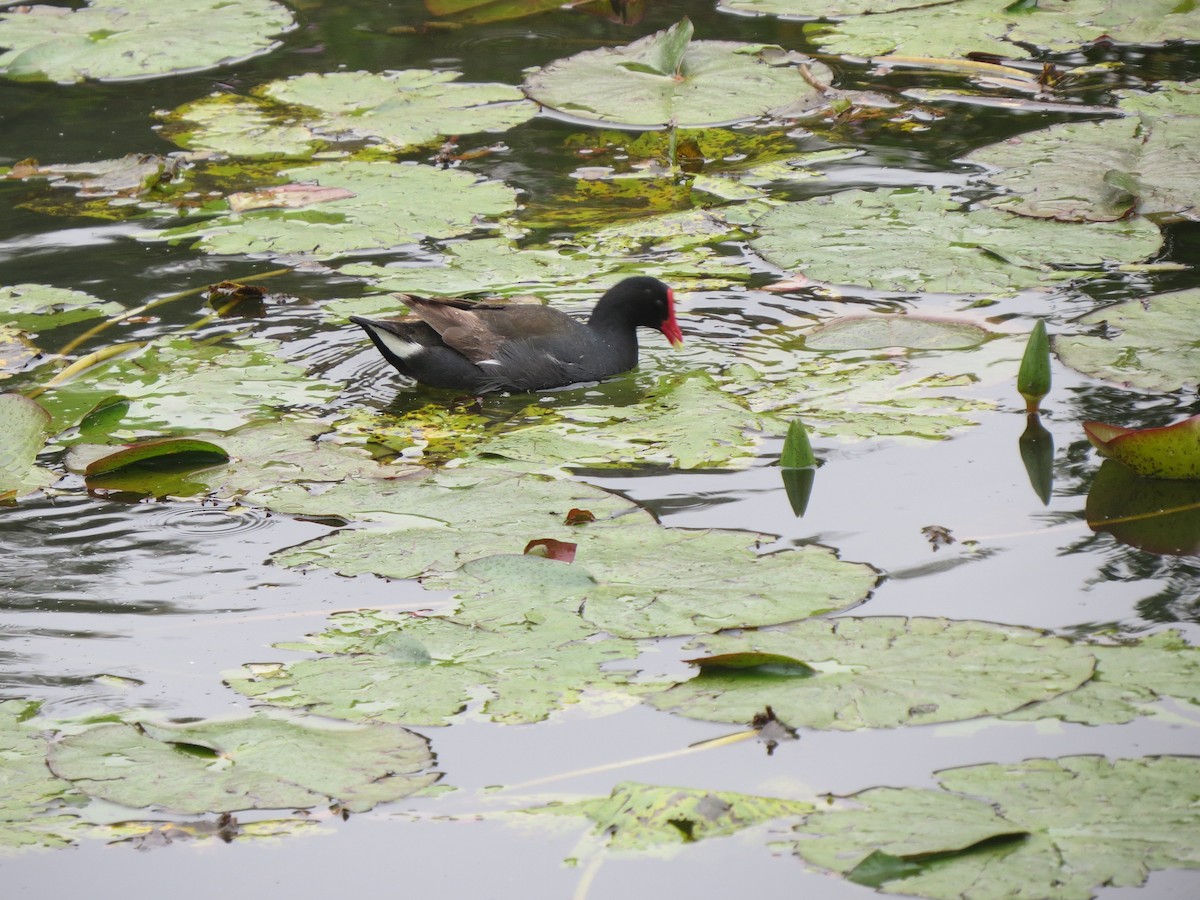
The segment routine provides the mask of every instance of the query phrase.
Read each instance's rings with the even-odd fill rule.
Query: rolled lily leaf
[[[1026,400],[1028,413],[1034,413],[1038,411],[1041,399],[1049,392],[1051,384],[1050,349],[1045,324],[1038,319],[1029,337],[1018,375],[1018,390]]]
[[[1083,426],[1089,440],[1100,453],[1121,462],[1139,475],[1158,478],[1200,480],[1200,414],[1165,427],[1136,430],[1099,422],[1085,422]]]
[[[194,469],[203,468],[228,461],[229,455],[220,447],[208,441],[191,438],[168,438],[138,443],[91,461],[86,467],[84,475],[88,477],[112,473],[131,466],[164,465],[179,469]]]

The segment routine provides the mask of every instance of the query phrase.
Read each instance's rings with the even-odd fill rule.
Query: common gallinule
[[[597,380],[634,368],[638,360],[637,326],[659,329],[674,346],[682,345],[682,334],[675,318],[672,290],[652,277],[629,277],[610,288],[599,300],[586,324],[556,309],[536,304],[475,303],[454,299],[404,298],[413,316],[396,319],[373,319],[351,315],[350,320],[364,328],[380,352],[400,373],[426,385],[479,393],[501,390],[532,391]]]

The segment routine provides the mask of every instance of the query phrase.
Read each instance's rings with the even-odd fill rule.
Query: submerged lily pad
[[[967,322],[931,319],[910,315],[878,315],[866,317],[850,317],[831,319],[807,334],[805,341],[805,349],[823,351],[878,349],[894,347],[924,350],[943,350],[964,349],[976,346],[987,338],[988,330]]]
[[[134,808],[155,807],[189,815],[253,809],[306,808],[334,803],[350,811],[365,811],[380,803],[403,798],[433,783],[439,776],[428,771],[434,762],[426,739],[403,728],[384,725],[367,726],[291,718],[275,712],[177,724],[146,720],[104,723],[66,736],[52,746],[48,755],[49,769],[87,795]]]
[[[19,284],[0,287],[0,326],[9,325],[21,330],[34,333],[93,318],[113,316],[125,310],[119,303],[101,300],[84,292],[38,284]]]
[[[1143,220],[1074,225],[1011,215],[988,209],[963,210],[947,190],[903,188],[871,191],[852,190],[824,198],[786,204],[769,211],[756,222],[759,234],[750,245],[773,264],[825,283],[862,285],[881,290],[959,293],[1014,292],[1047,282],[1056,276],[1051,266],[1100,266],[1115,262],[1138,262],[1156,253],[1163,240],[1158,228]]]
[[[611,850],[643,851],[728,835],[775,819],[805,815],[813,809],[812,803],[728,792],[623,782],[615,786],[608,797],[553,804],[521,810],[520,815],[585,817],[594,823],[593,834]]]
[[[1200,167],[1200,91],[1194,86],[1168,82],[1159,93],[1145,97],[1154,106],[1135,117],[1108,121],[1062,123],[971,152],[965,159],[1000,169],[988,179],[1010,192],[989,201],[990,206],[1025,215],[1070,220],[1108,221],[1121,218],[1133,211],[1162,222],[1200,217],[1200,188],[1190,174]],[[1138,97],[1131,97],[1122,104],[1137,110]]]
[[[1084,511],[1088,527],[1094,532],[1108,535],[1120,542],[1161,556],[1200,556],[1200,481],[1143,477],[1115,460],[1105,460],[1092,481]]]
[[[275,37],[296,27],[288,7],[270,0],[170,0],[91,0],[81,8],[36,5],[16,8],[0,16],[0,75],[14,79],[71,82],[91,79],[104,81],[145,78],[196,71],[237,63],[272,50],[279,44]]]
[[[804,621],[766,631],[703,639],[699,644],[708,654],[764,653],[793,658],[817,671],[810,678],[753,670],[706,672],[648,697],[656,707],[694,718],[743,724],[768,705],[788,724],[819,729],[849,730],[944,722],[1004,713],[1076,688],[1092,676],[1095,660],[1087,649],[1033,630],[980,622],[927,618],[878,617]]]
[[[1199,759],[1175,756],[1109,760],[1101,756],[1076,756],[1057,759],[1033,759],[1011,764],[989,764],[941,771],[937,777],[946,793],[914,789],[873,788],[852,797],[860,808],[818,811],[796,829],[795,851],[810,863],[836,871],[886,892],[945,900],[997,900],[1010,897],[1090,899],[1098,888],[1141,886],[1151,871],[1182,867],[1200,867],[1200,818],[1193,799],[1200,772]],[[963,830],[946,828],[948,823],[960,823]]]
[[[1009,59],[1033,56],[1038,51],[1069,52],[1102,39],[1131,44],[1156,44],[1168,41],[1200,39],[1200,23],[1189,5],[1173,0],[1144,0],[1135,5],[1115,4],[1108,0],[1039,0],[1031,7],[1022,3],[996,3],[991,0],[954,0],[935,4],[905,3],[908,8],[855,17],[814,31],[812,38],[826,52],[867,57],[893,53],[913,57],[963,57],[972,52],[990,54]],[[830,7],[832,3],[810,3],[805,0],[795,0],[794,8]],[[885,3],[872,3],[872,12],[885,9]]]
[[[341,719],[398,722],[414,725],[445,725],[474,698],[486,698],[480,712],[494,721],[512,724],[539,722],[561,707],[576,702],[584,690],[603,690],[625,682],[623,674],[602,671],[602,664],[638,655],[632,641],[588,640],[594,630],[571,611],[548,602],[528,621],[493,623],[484,629],[442,617],[410,617],[371,611],[335,615],[329,631],[287,648],[331,654],[274,666],[256,664],[225,675],[228,685],[249,697],[279,706],[297,707]],[[566,564],[540,559],[547,566],[567,568]]]
[[[145,240],[197,240],[195,247],[209,253],[309,254],[321,260],[392,247],[431,238],[447,238],[481,228],[483,220],[512,211],[516,204],[514,190],[497,182],[484,181],[465,171],[440,169],[425,165],[343,161],[289,169],[280,174],[295,184],[335,192],[331,199],[301,208],[251,208],[248,212],[223,215],[201,222],[141,235]]]
[[[1196,349],[1200,341],[1200,287],[1170,293],[1155,295],[1114,305],[1088,314],[1077,320],[1080,326],[1099,330],[1101,334],[1058,335],[1053,346],[1062,363],[1088,375],[1148,390],[1175,391],[1197,385],[1200,374]]]
[[[648,36],[623,47],[592,50],[547,65],[527,77],[524,89],[534,100],[570,116],[593,121],[653,128],[670,126],[690,127],[749,119],[765,115],[799,115],[826,104],[822,90],[813,84],[828,85],[833,78],[827,67],[800,54],[773,46],[721,41],[691,41],[692,25],[686,18],[672,28]],[[800,66],[806,66],[810,80],[801,75]]]

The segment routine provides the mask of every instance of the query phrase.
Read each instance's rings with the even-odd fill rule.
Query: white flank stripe
[[[405,360],[413,358],[423,352],[425,348],[420,344],[414,341],[407,340],[382,329],[377,329],[376,333],[385,346],[397,357]]]

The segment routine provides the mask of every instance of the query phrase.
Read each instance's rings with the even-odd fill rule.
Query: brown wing
[[[435,330],[446,344],[475,363],[497,360],[500,356],[502,345],[507,341],[517,339],[528,340],[582,327],[581,323],[557,310],[537,304],[473,304],[458,300],[436,300],[409,296],[406,301],[411,311]]]

